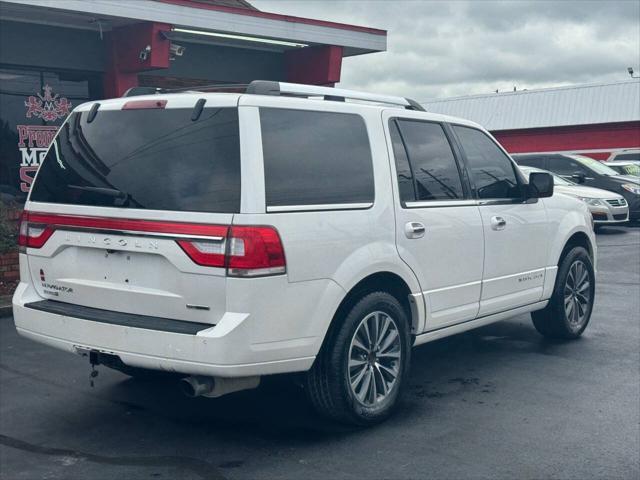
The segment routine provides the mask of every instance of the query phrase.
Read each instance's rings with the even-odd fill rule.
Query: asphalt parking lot
[[[101,367],[94,389],[89,386],[89,365],[79,358],[26,340],[16,335],[11,317],[0,319],[0,479],[139,479],[356,478],[486,478],[639,479],[640,466],[640,228],[608,228],[598,235],[599,249],[597,299],[591,323],[582,339],[568,344],[545,341],[534,330],[527,314],[415,349],[410,384],[397,415],[382,425],[365,431],[332,425],[316,417],[304,400],[303,392],[287,378],[272,378],[256,391],[238,393],[217,400],[185,398],[171,381],[140,382]]]

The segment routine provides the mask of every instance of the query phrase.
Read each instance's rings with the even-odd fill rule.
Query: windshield
[[[186,109],[167,109],[113,110],[99,111],[92,123],[87,120],[88,112],[73,113],[60,130],[40,168],[31,193],[30,201],[126,208],[231,213],[238,212],[240,205],[240,162],[238,112],[236,108],[206,108],[197,120],[192,119],[192,108]]]
[[[610,176],[616,176],[621,175],[613,169],[594,159],[587,157],[575,155],[569,156],[576,160],[586,167],[595,172],[601,175]]]
[[[624,165],[620,165],[612,166],[614,169],[624,175],[627,175],[640,176],[640,166],[635,164],[626,164]]]

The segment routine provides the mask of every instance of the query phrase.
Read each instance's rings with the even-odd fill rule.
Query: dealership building
[[[332,86],[340,80],[343,57],[386,51],[387,31],[377,29],[259,11],[244,0],[0,0],[0,173],[3,202],[24,200],[43,155],[57,129],[74,107],[89,100],[121,96],[131,87],[140,86],[179,88],[222,83],[243,84],[256,79],[285,81]]]
[[[510,153],[565,153],[582,154],[600,160],[605,160],[614,152],[632,149],[640,149],[640,78],[630,79],[617,82],[580,85],[438,99],[423,104],[428,111],[470,119],[482,125],[492,133]]]

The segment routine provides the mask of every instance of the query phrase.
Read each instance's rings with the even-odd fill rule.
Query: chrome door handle
[[[503,217],[497,216],[495,216],[491,218],[491,228],[494,230],[503,230],[506,226],[506,221]]]
[[[405,234],[407,238],[411,239],[415,239],[423,237],[426,231],[425,227],[422,223],[418,222],[409,222],[405,224]]]

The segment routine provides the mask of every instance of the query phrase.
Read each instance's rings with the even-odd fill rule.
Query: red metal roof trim
[[[191,0],[154,0],[159,2],[192,8],[211,10],[235,14],[289,22],[294,23],[313,25],[330,28],[334,28],[386,36],[388,32],[385,30],[327,21],[292,16],[234,7],[219,5],[205,4]]]

